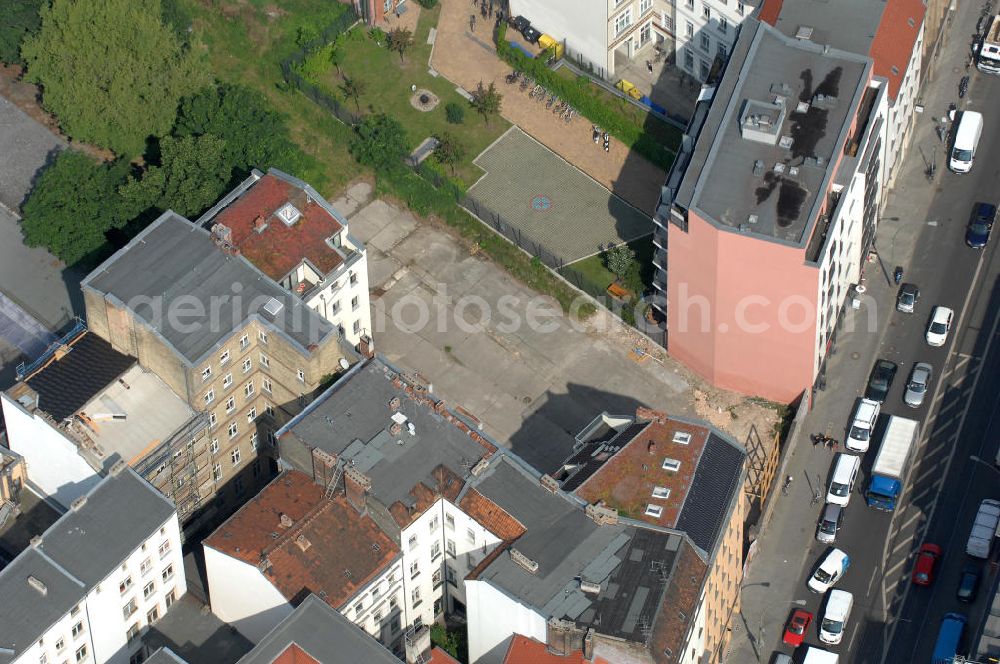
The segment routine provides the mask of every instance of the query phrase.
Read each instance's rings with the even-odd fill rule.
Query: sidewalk
[[[891,271],[895,265],[908,265],[924,228],[927,211],[937,190],[927,184],[919,147],[939,143],[934,133],[934,115],[947,108],[953,94],[952,78],[936,75],[963,68],[968,46],[956,34],[956,25],[964,25],[959,15],[955,17],[937,60],[923,66],[932,68],[923,89],[924,114],[916,116],[910,144],[879,224],[875,243],[882,260],[865,265],[867,293],[860,310],[848,309],[827,362],[827,387],[816,395],[815,402],[796,438],[788,442],[787,466],[783,474],[795,477],[787,499],[778,500],[769,522],[763,525],[757,550],[744,578],[741,612],[733,616],[732,637],[725,661],[741,664],[758,660],[753,642],[759,623],[765,628],[765,638],[759,653],[760,661],[767,661],[790,607],[782,603],[802,596],[800,577],[806,558],[813,554],[815,522],[803,522],[802,506],[810,502],[814,488],[822,490],[831,452],[810,444],[809,434],[823,432],[841,441],[845,424],[856,399],[864,389],[870,368],[889,329],[891,315],[880,316],[875,330],[868,332],[868,314],[873,305],[877,311],[892,312],[897,288],[882,269]],[[976,10],[970,6],[959,11],[962,15]]]

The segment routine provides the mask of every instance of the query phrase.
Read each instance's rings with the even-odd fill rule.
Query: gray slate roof
[[[355,469],[372,479],[371,495],[387,506],[398,500],[406,501],[412,488],[420,480],[433,487],[432,470],[442,464],[461,478],[466,477],[474,464],[490,452],[426,404],[413,400],[404,388],[395,386],[392,381],[400,374],[378,357],[357,365],[278,434],[283,437],[286,431],[310,448],[315,447],[353,461]],[[410,435],[405,426],[398,436],[389,435],[392,411],[388,405],[393,398],[400,398],[399,412],[415,427],[415,435]],[[302,468],[303,472],[312,473],[312,468]]]
[[[724,535],[733,500],[740,500],[744,462],[747,452],[726,437],[711,429],[701,454],[695,474],[677,522],[677,529],[686,533],[697,546],[710,555]]]
[[[323,664],[399,664],[399,660],[389,651],[369,635],[315,595],[310,594],[295,610],[260,641],[256,647],[239,660],[237,664],[270,664],[293,643]]]
[[[206,355],[216,349],[250,318],[255,318],[286,337],[306,356],[308,346],[339,334],[331,324],[240,256],[229,255],[213,243],[209,232],[171,211],[167,211],[83,280],[81,288],[91,289],[121,302],[159,333],[190,366],[200,365]],[[262,309],[272,297],[283,305],[277,316],[272,316]],[[149,300],[156,300],[162,313],[154,311]],[[171,325],[170,311],[177,311],[176,322]]]
[[[478,580],[488,582],[535,609],[544,616],[571,620],[582,626],[592,626],[600,633],[643,643],[642,622],[652,625],[683,537],[678,534],[625,524],[599,526],[586,516],[582,506],[574,503],[563,494],[553,494],[542,488],[537,479],[516,461],[505,455],[495,460],[473,487],[509,513],[528,529],[511,547],[539,564],[538,570],[531,574],[505,554],[499,556],[479,574]],[[580,591],[580,577],[602,586],[597,596]]]
[[[775,27],[789,37],[794,37],[800,28],[806,26],[813,29],[811,41],[820,44],[827,44],[834,48],[854,53],[865,54],[869,53],[883,14],[889,3],[866,0],[839,0],[835,4],[825,0],[784,0]]]
[[[717,226],[747,233],[794,246],[806,245],[824,199],[820,196],[833,176],[834,163],[850,129],[851,120],[865,90],[871,63],[870,58],[787,36],[752,17],[744,22],[730,62],[720,83],[675,198],[677,205],[694,211]],[[749,101],[771,103],[778,92],[788,99],[779,137],[791,136],[794,140],[790,149],[746,139],[741,136],[740,121]],[[799,101],[811,102],[821,92],[836,99],[823,105],[815,103],[805,113],[796,110]],[[772,172],[778,162],[786,165],[785,174],[776,178]],[[799,169],[795,176],[787,169],[793,166]],[[758,174],[754,172],[757,161],[762,166]],[[756,215],[756,222],[750,223],[749,215]]]
[[[162,647],[157,650],[144,661],[144,664],[187,664],[187,662],[176,654],[169,648]]]
[[[61,516],[44,534],[40,544],[30,547],[17,556],[0,574],[0,649],[11,649],[16,653],[13,657],[0,654],[0,662],[12,661],[43,634],[57,620],[83,599],[87,592],[113,572],[120,564],[175,513],[174,504],[128,467],[118,474],[105,477],[87,494],[85,503]],[[26,582],[29,574],[44,583],[47,590],[44,597]]]

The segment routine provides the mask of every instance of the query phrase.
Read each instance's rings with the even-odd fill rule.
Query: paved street
[[[809,505],[814,486],[824,492],[833,455],[808,443],[809,432],[825,432],[843,441],[854,401],[861,394],[875,356],[895,361],[900,368],[882,413],[924,419],[922,436],[900,509],[890,514],[867,508],[863,495],[877,447],[867,454],[836,545],[849,553],[853,564],[838,587],[853,593],[856,604],[842,644],[831,648],[853,663],[929,662],[942,614],[956,610],[970,616],[970,626],[978,626],[991,588],[996,586],[995,568],[988,568],[979,601],[971,607],[958,603],[954,595],[959,573],[969,561],[963,552],[970,524],[982,497],[998,497],[992,470],[967,460],[972,453],[992,460],[997,444],[993,432],[1000,353],[993,345],[1000,308],[1000,257],[996,256],[996,238],[985,253],[967,248],[962,240],[973,202],[996,193],[997,171],[993,157],[1000,148],[1000,120],[988,114],[1000,98],[1000,80],[975,73],[965,108],[987,111],[987,125],[972,174],[960,176],[947,172],[943,148],[934,136],[932,116],[942,116],[955,97],[965,49],[964,36],[973,32],[979,7],[963,7],[952,26],[953,39],[938,65],[939,79],[924,87],[925,113],[920,117],[908,158],[883,218],[876,244],[888,272],[898,263],[906,266],[905,280],[919,284],[922,295],[914,315],[893,311],[894,287],[890,287],[879,264],[869,264],[866,275],[872,301],[847,316],[847,323],[863,323],[852,333],[841,332],[828,367],[828,385],[808,417],[801,439],[795,442],[787,471],[796,478],[787,498],[781,497],[744,584],[744,605],[729,659],[735,662],[768,661],[773,651],[790,652],[779,640],[793,601],[803,599],[820,620],[823,599],[808,592],[804,584],[827,547],[813,539],[821,505]],[[935,370],[934,397],[920,409],[912,410],[902,403],[903,388],[914,361],[930,362]],[[937,542],[944,550],[944,560],[932,588],[915,588],[910,582],[914,554],[923,541]],[[943,304],[956,310],[956,323],[947,345],[931,349],[923,338],[932,308]],[[927,187],[923,164],[937,150],[938,173],[934,188]],[[874,331],[868,332],[862,324],[873,314]],[[818,644],[814,627],[806,643]]]

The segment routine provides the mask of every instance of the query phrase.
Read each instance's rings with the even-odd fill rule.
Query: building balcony
[[[658,247],[665,250],[667,249],[667,231],[659,226],[654,226],[653,243]]]

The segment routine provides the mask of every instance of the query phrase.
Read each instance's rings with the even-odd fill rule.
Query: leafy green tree
[[[152,206],[161,210],[171,209],[185,216],[194,217],[215,203],[224,191],[230,179],[231,168],[225,159],[225,141],[210,134],[200,136],[166,137],[161,142],[161,165],[148,168],[139,179],[131,176],[120,191],[126,209],[136,215]]]
[[[338,42],[335,41],[329,50],[328,59],[330,63],[336,68],[338,76],[343,77],[341,66],[344,60],[344,53],[343,49]]]
[[[353,77],[344,77],[343,81],[339,87],[345,99],[353,99],[360,114],[360,96],[364,94],[366,90],[366,85],[363,80]]]
[[[450,102],[445,106],[446,118],[450,124],[462,124],[464,120],[465,110],[462,106],[454,102]]]
[[[403,28],[396,28],[389,32],[387,37],[389,50],[399,54],[401,63],[403,63],[405,52],[413,46],[413,35],[410,30]]]
[[[27,78],[43,86],[42,105],[57,116],[63,130],[76,139],[94,143],[130,157],[143,152],[147,137],[166,134],[173,124],[179,98],[205,85],[208,77],[199,60],[162,21],[160,0],[53,0],[41,10],[41,28],[22,43],[21,54],[27,65]]]
[[[492,117],[500,113],[502,106],[502,96],[497,90],[495,85],[492,81],[486,88],[481,80],[476,89],[472,94],[471,104],[474,109],[483,116],[486,123],[488,126]]]
[[[303,169],[306,158],[297,145],[291,140],[285,117],[269,108],[268,102],[263,94],[239,85],[220,84],[208,87],[181,101],[173,133],[178,136],[192,136],[211,134],[224,140],[223,159],[235,170],[234,178],[239,179],[246,176],[254,167],[263,170],[273,166],[294,174]]]
[[[467,151],[464,145],[459,142],[453,135],[448,132],[444,132],[437,136],[438,144],[434,151],[435,159],[440,163],[449,167],[453,176],[456,164],[461,162],[465,158]]]
[[[365,118],[356,128],[356,133],[350,147],[352,153],[357,161],[380,171],[390,170],[399,166],[403,157],[408,154],[409,149],[405,131],[400,123],[394,118],[381,113]]]
[[[612,248],[606,252],[606,261],[608,270],[615,274],[619,280],[623,278],[635,261],[636,253],[626,244],[621,244]]]
[[[4,4],[0,26],[0,61],[16,64],[24,63],[20,55],[20,47],[25,38],[36,31],[41,23],[40,10],[44,0],[7,0]]]
[[[26,245],[34,247],[44,247],[67,264],[73,264],[105,245],[105,233],[114,228],[121,228],[129,220],[117,191],[130,166],[124,159],[110,164],[101,164],[85,154],[72,150],[64,150],[41,174],[23,206],[22,230]]]

